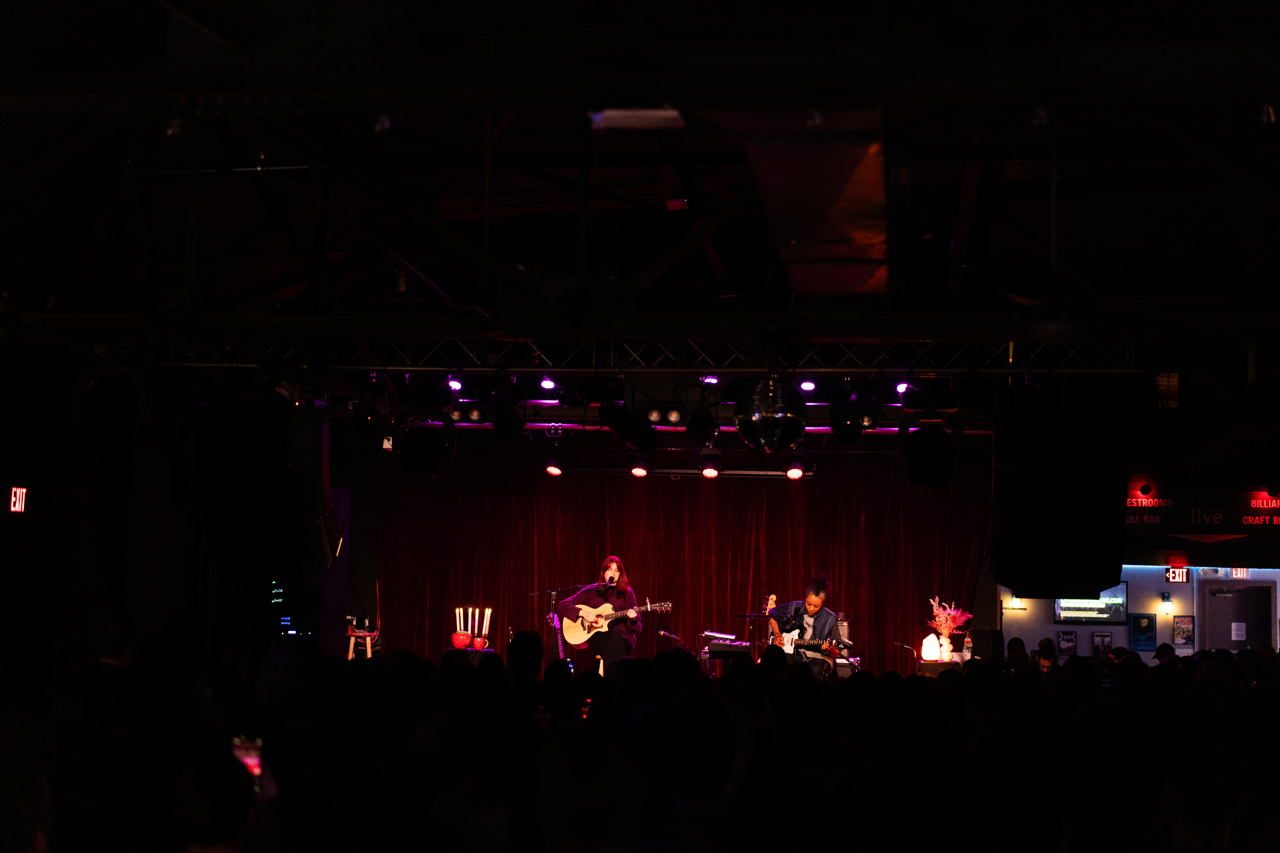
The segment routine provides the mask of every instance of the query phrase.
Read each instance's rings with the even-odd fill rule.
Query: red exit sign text
[[[25,500],[27,489],[20,487],[12,487],[11,493],[10,511],[20,513],[25,511]]]
[[[1185,567],[1170,567],[1166,569],[1166,581],[1170,583],[1189,583],[1188,569]]]

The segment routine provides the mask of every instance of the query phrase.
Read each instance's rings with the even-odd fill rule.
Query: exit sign
[[[1170,583],[1189,583],[1189,576],[1187,567],[1170,567],[1166,569],[1166,581]]]
[[[1232,579],[1249,579],[1249,568],[1245,567],[1232,567],[1230,571]]]
[[[20,513],[25,512],[25,500],[27,489],[20,487],[12,487],[11,493],[10,511]]]

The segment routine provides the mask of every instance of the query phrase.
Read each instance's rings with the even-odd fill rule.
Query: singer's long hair
[[[617,592],[624,598],[627,592],[630,588],[628,577],[623,562],[619,557],[611,555],[606,557],[602,562],[599,575],[598,583],[605,584],[605,575],[610,563],[616,563],[619,571],[619,578],[617,586]]]

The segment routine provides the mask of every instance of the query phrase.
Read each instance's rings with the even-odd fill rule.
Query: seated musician
[[[601,566],[598,583],[587,587],[558,605],[558,613],[562,619],[571,621],[579,618],[578,604],[597,609],[606,604],[610,604],[614,612],[626,611],[626,617],[610,622],[607,630],[593,634],[586,648],[578,650],[574,662],[575,672],[582,672],[587,668],[602,672],[615,660],[632,653],[642,626],[636,607],[637,601],[621,559],[612,555],[605,558]]]
[[[799,630],[799,640],[823,640],[821,646],[814,649],[799,648],[787,658],[789,665],[808,664],[819,679],[824,679],[834,671],[835,643],[841,640],[836,614],[824,606],[828,593],[828,579],[824,574],[816,577],[809,583],[804,600],[782,604],[768,611],[770,631],[775,645],[784,646],[783,633]]]

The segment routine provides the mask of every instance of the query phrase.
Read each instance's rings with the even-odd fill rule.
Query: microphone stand
[[[557,604],[557,598],[562,593],[568,592],[572,595],[590,587],[599,589],[608,588],[610,584],[594,583],[596,584],[587,583],[589,584],[572,585],[565,587],[536,591],[529,593],[530,597],[538,596],[544,594],[549,594],[551,597],[550,602],[551,606],[550,611],[558,617]],[[557,642],[557,651],[560,645]]]
[[[912,646],[895,641],[893,644],[901,647],[911,652],[912,656],[913,664],[915,664],[917,660],[916,655],[916,649]]]
[[[657,632],[662,636],[664,636],[672,640],[683,649],[691,654],[695,654],[685,643],[682,639],[675,635],[668,632],[662,631]]]
[[[594,586],[598,587],[603,585],[597,584],[584,584],[580,585],[573,585],[566,587],[536,591],[529,594],[531,597],[546,594],[551,595],[550,604],[550,612],[555,615],[559,619],[557,607],[557,598],[561,593],[568,592],[575,594],[590,586]],[[559,649],[559,643],[557,643],[557,652]]]

